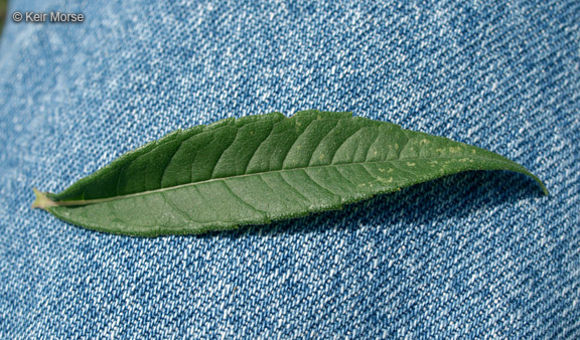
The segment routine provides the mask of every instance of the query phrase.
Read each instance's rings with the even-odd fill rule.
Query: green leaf
[[[39,207],[68,222],[99,231],[128,235],[153,236],[176,234],[197,234],[209,231],[231,229],[240,225],[264,223],[342,207],[347,204],[444,176],[472,170],[510,170],[531,176],[541,187],[544,193],[548,193],[542,182],[522,166],[493,152],[440,137],[402,129],[397,125],[353,116],[349,113],[302,111],[289,118],[279,113],[223,120],[209,126],[198,126],[184,131],[179,130],[122,156],[107,166],[80,180],[59,194],[34,192],[38,195],[33,207]]]

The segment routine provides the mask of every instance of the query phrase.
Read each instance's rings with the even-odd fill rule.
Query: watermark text
[[[55,11],[51,12],[40,12],[26,11],[22,12],[18,11],[12,12],[12,20],[17,23],[23,22],[28,23],[81,23],[85,21],[85,15],[82,13],[75,13]]]

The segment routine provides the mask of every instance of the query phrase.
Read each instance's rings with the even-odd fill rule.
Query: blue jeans
[[[475,337],[580,338],[580,180],[580,2],[573,0],[492,2],[470,1],[366,3],[362,1],[310,3],[235,2],[168,4],[158,1],[87,1],[84,8],[54,0],[36,1],[12,0],[0,48],[0,338],[56,337],[170,338],[174,337],[307,338]],[[278,223],[201,236],[142,239],[98,233],[67,224],[40,210],[31,210],[32,187],[56,193],[128,151],[177,129],[234,117],[278,111],[288,115],[307,108],[353,112],[357,115],[396,123],[410,129],[440,135],[495,151],[526,166],[545,181],[552,195],[544,197],[531,179],[508,172],[472,172],[433,181],[331,212]],[[84,13],[83,23],[16,23],[10,18],[15,11]]]

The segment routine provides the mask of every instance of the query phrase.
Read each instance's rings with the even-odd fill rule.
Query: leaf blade
[[[44,208],[63,220],[95,230],[138,236],[156,236],[170,234],[196,234],[211,230],[223,230],[247,224],[259,224],[325,210],[336,209],[346,204],[440,177],[471,170],[509,170],[525,174],[535,179],[546,193],[544,184],[525,168],[495,153],[444,138],[402,129],[397,125],[352,116],[348,113],[331,113],[303,110],[289,119],[279,113],[226,120],[214,124],[176,132],[125,155],[94,174],[78,181],[60,194],[48,194],[49,205]]]

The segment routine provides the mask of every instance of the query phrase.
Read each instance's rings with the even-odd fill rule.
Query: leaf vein
[[[273,123],[268,134],[267,135],[259,144],[254,150],[248,162],[246,164],[243,173],[246,174],[249,166],[252,161],[257,153],[257,152],[259,149],[263,144],[272,134],[276,125],[278,124],[278,122],[274,122],[276,123]]]
[[[339,149],[349,140],[360,131],[363,127],[358,126],[357,129],[341,142],[340,144],[335,150],[331,159],[330,164],[333,164]]]
[[[241,178],[249,176],[261,175],[271,173],[275,173],[284,174],[288,172],[298,171],[304,169],[304,167],[296,167],[298,168],[283,169],[265,172],[239,175],[222,178],[213,178],[206,180],[193,183],[188,183],[176,186],[130,194],[105,198],[84,200],[75,200],[55,201],[59,205],[81,205],[86,204],[99,203],[113,200],[122,199],[141,196],[161,191],[177,190],[186,187],[195,187],[201,184],[205,184],[217,181],[221,181],[230,180],[236,178]],[[385,163],[396,164],[396,162],[410,161],[441,160],[456,160],[459,158],[453,157],[432,157],[430,158],[410,158],[402,160],[388,160],[350,163],[321,165],[317,166],[308,167],[309,169],[329,167],[335,167],[339,168],[343,167]],[[513,164],[509,161],[494,160],[494,162],[505,163],[513,168]],[[472,159],[475,158],[482,160],[490,160],[486,157],[477,157],[471,156]]]
[[[195,220],[191,215],[184,210],[179,208],[175,202],[164,193],[166,192],[161,192],[163,198],[171,208],[178,212],[182,217],[184,217],[186,221],[190,220],[194,222],[199,223],[201,222]]]
[[[333,196],[340,196],[336,194],[336,193],[325,186],[322,185],[311,176],[306,169],[303,168],[302,170],[306,175],[313,183],[329,193]]]
[[[212,168],[212,171],[210,176],[213,180],[215,173],[215,171],[217,167],[223,156],[232,145],[235,144],[236,139],[237,139],[239,128],[237,128],[236,130],[235,128],[235,133],[234,137],[229,145],[223,150],[215,163]],[[215,136],[213,136],[213,140],[215,140]]]
[[[324,142],[327,137],[336,129],[340,121],[340,119],[337,119],[334,127],[333,127],[325,133],[325,134],[320,140],[317,144],[313,151],[311,152],[310,153],[309,159],[307,163],[310,166],[312,162],[312,159],[314,155]]]
[[[163,181],[164,179],[168,168],[172,162],[174,158],[184,144],[184,140],[183,142],[182,140],[175,150],[165,166],[161,177],[159,186],[162,188],[163,188]]]
[[[265,211],[258,209],[250,204],[246,201],[239,195],[234,192],[231,188],[226,181],[224,181],[222,182],[225,187],[232,195],[234,197],[240,202],[244,205],[259,213],[265,215],[263,216],[267,216],[267,214]]]
[[[292,190],[307,202],[311,202],[311,200],[309,199],[296,188],[290,184],[284,176],[284,173],[280,172],[282,173],[278,173],[278,174],[284,183]]]
[[[294,148],[296,144],[296,143],[302,135],[304,133],[314,120],[311,120],[304,128],[296,137],[288,150],[287,150],[282,162],[282,168],[284,168],[287,158],[287,157]]]

